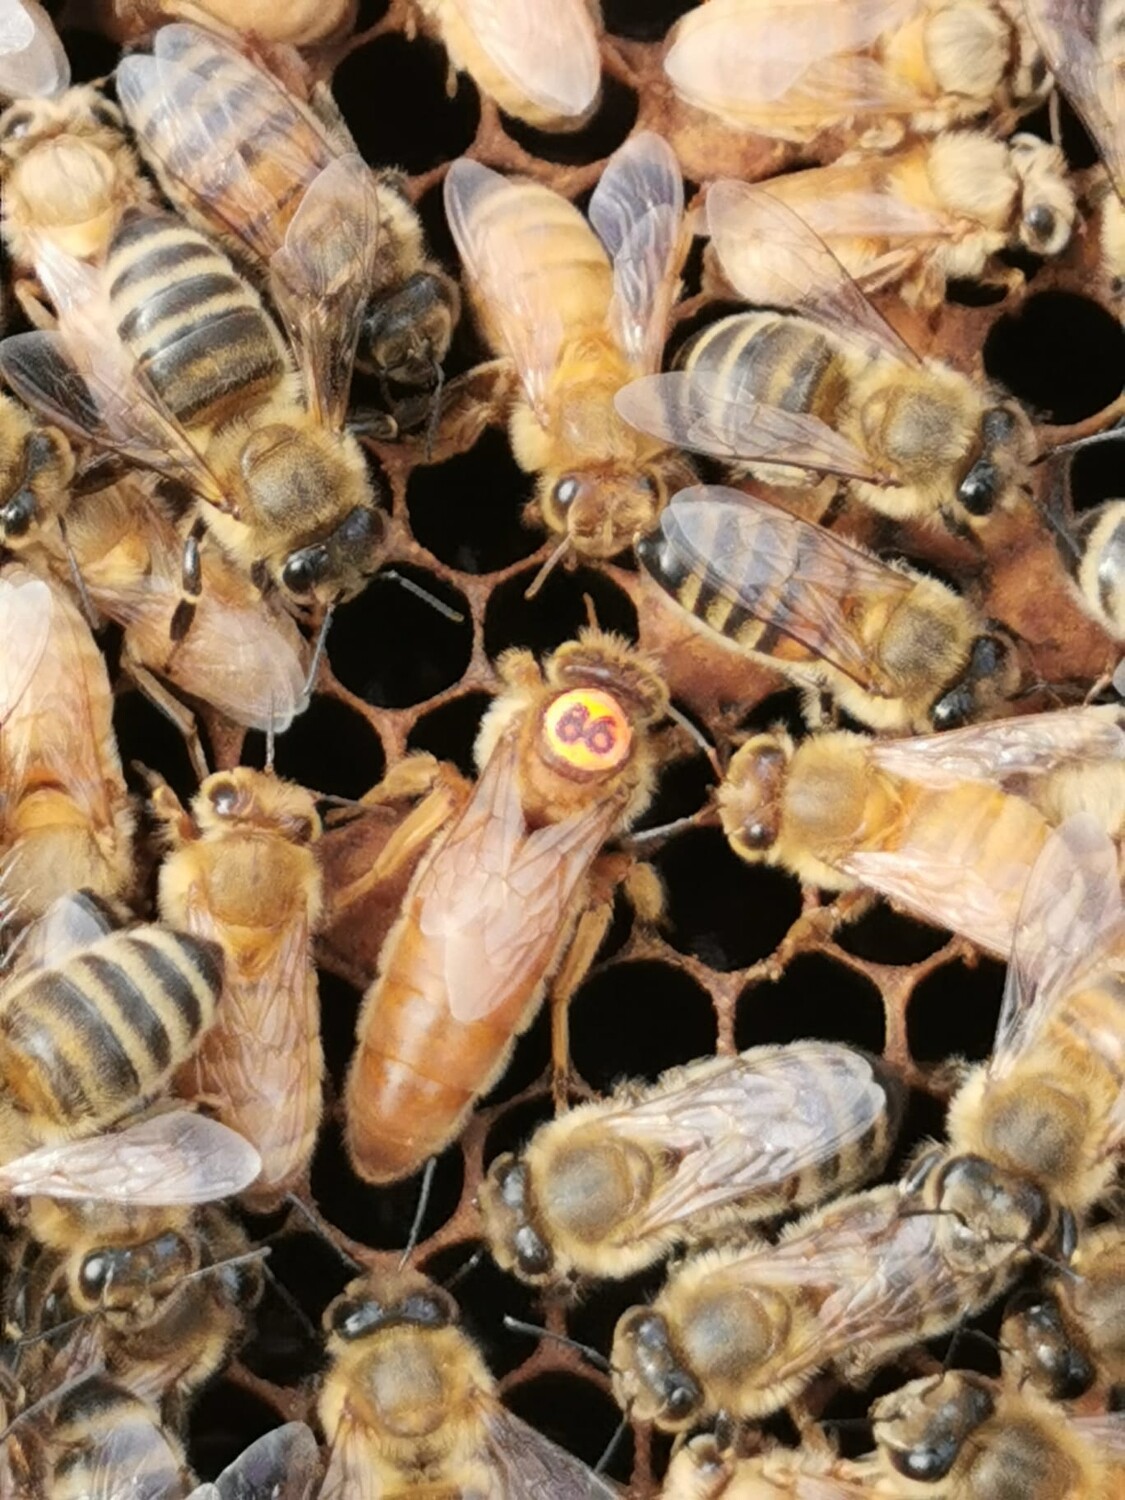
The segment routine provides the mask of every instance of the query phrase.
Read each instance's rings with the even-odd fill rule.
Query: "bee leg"
[[[201,784],[211,773],[199,734],[196,716],[144,665],[126,655],[122,661],[122,669],[145,698],[171,721],[183,737],[194,773]]]
[[[181,597],[173,613],[169,628],[170,637],[175,647],[185,638],[193,620],[202,589],[200,544],[206,529],[205,521],[198,517],[184,539],[181,563]]]
[[[551,1022],[551,1083],[555,1114],[563,1114],[568,1107],[570,1076],[569,1029],[569,1003],[590,968],[613,917],[612,899],[606,896],[588,906],[582,913],[550,990]]]
[[[133,769],[145,782],[149,791],[149,805],[156,820],[163,826],[167,836],[175,848],[199,837],[198,827],[174,790],[159,772],[154,771],[139,762],[133,762]]]
[[[350,415],[347,424],[348,431],[357,438],[365,438],[377,442],[395,442],[399,436],[399,425],[395,417],[389,413],[375,408],[361,408]]]
[[[486,428],[506,416],[518,384],[514,363],[505,357],[488,361],[446,383],[442,393],[430,461],[436,464],[467,451],[474,446]]]
[[[42,290],[35,278],[20,278],[13,282],[13,293],[21,309],[34,329],[42,331],[50,331],[57,327],[57,318],[42,298]]]

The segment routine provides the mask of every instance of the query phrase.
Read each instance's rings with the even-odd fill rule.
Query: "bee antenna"
[[[100,629],[101,621],[90,598],[75,555],[70,544],[64,517],[60,514],[56,519],[63,549],[65,554],[72,583],[78,595],[82,611],[91,630]]]
[[[620,840],[621,845],[628,850],[637,850],[656,842],[661,842],[687,829],[704,826],[714,820],[714,809],[710,804],[696,812],[657,826],[632,833]]]
[[[425,602],[446,618],[454,623],[463,623],[465,617],[461,612],[451,607],[413,580],[392,568],[385,568],[378,577],[396,582],[408,592]]]
[[[723,774],[716,749],[699,728],[673,704],[669,703],[667,710],[667,716],[684,731],[700,749],[707,759],[717,779],[721,782]]]
[[[96,1312],[87,1312],[70,1318],[60,1323],[34,1333],[22,1335],[11,1342],[10,1347],[20,1350],[28,1346],[54,1338],[84,1324],[97,1315]]]
[[[1059,444],[1040,455],[1039,461],[1053,455],[1078,451],[1097,444],[1118,440],[1125,436],[1125,418],[1120,418],[1114,423],[1105,429]]]
[[[607,1374],[611,1371],[610,1362],[597,1350],[572,1338],[566,1334],[557,1332],[540,1325],[532,1324],[505,1314],[502,1320],[504,1327],[511,1331],[525,1334],[539,1339],[546,1338],[575,1350],[595,1368]]]
[[[427,1161],[424,1171],[417,1204],[406,1245],[403,1250],[398,1267],[400,1271],[405,1267],[418,1242],[424,1217],[430,1198],[437,1161],[437,1157],[432,1157]]]
[[[271,712],[266,734],[266,751],[264,768],[266,773],[272,775],[274,771],[276,738],[271,703]]]
[[[446,1291],[450,1291],[474,1270],[483,1258],[484,1250],[483,1244],[469,1257],[462,1264],[445,1282],[440,1283]]]
[[[295,1208],[314,1233],[330,1247],[355,1275],[366,1275],[366,1267],[345,1252],[326,1231],[318,1217],[295,1193],[290,1192],[285,1197],[291,1208]]]
[[[549,555],[538,572],[526,591],[524,596],[525,600],[531,600],[536,596],[550,575],[571,549],[572,545],[570,537],[566,536]]]
[[[327,637],[335,611],[335,603],[327,607],[316,637],[313,653],[302,690],[302,698],[307,701],[311,697],[325,649]]]
[[[265,1245],[250,1251],[227,1257],[221,1260],[210,1263],[184,1275],[181,1279],[181,1284],[207,1276],[226,1268],[265,1260],[272,1252],[272,1247]]]
[[[615,1428],[592,1470],[594,1474],[599,1475],[603,1473],[614,1452],[619,1445],[630,1424],[630,1416],[625,1412]]]
[[[590,629],[595,631],[599,629],[599,624],[596,611],[596,606],[592,596],[587,592],[583,594],[583,600],[587,615],[587,624]]]

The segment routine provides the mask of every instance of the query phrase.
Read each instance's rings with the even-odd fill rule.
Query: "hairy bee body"
[[[1125,640],[1125,500],[1112,500],[1081,513],[1067,525],[1067,541],[1058,548],[1085,609],[1113,639]]]

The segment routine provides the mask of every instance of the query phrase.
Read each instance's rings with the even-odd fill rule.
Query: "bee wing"
[[[856,447],[813,414],[789,411],[754,400],[739,390],[737,367],[712,375],[698,366],[690,372],[678,371],[644,376],[623,387],[615,396],[616,411],[628,423],[673,445],[727,460],[764,461],[877,484],[890,483]]]
[[[338,157],[318,175],[305,192],[287,230],[285,242],[270,263],[270,290],[289,332],[301,370],[310,411],[323,427],[341,430],[346,416],[354,358],[366,302],[374,277],[379,234],[380,212],[374,177],[358,152]]]
[[[371,1462],[369,1441],[362,1424],[346,1408],[332,1436],[326,1474],[316,1500],[388,1500],[390,1493]]]
[[[616,1500],[616,1491],[580,1460],[545,1437],[513,1414],[497,1400],[480,1401],[485,1447],[494,1479],[484,1500],[553,1500]]]
[[[1117,1464],[1125,1459],[1125,1413],[1115,1412],[1070,1417],[1067,1425],[1086,1442],[1100,1450]]]
[[[950,787],[966,781],[993,783],[1002,787],[1009,780],[1046,774],[1066,765],[1125,759],[1125,731],[1120,707],[1107,704],[992,721],[948,732],[893,741],[873,741],[871,757],[881,769],[929,787]]]
[[[587,215],[613,260],[614,293],[609,316],[617,343],[638,373],[659,369],[667,324],[687,240],[683,222],[683,187],[677,159],[665,140],[648,130],[632,138],[612,156],[592,196]]]
[[[872,305],[818,234],[787,204],[764,189],[731,180],[719,180],[708,189],[706,203],[708,230],[726,277],[742,296],[757,306],[775,307],[803,315],[825,325],[832,333],[909,365],[918,365],[918,358]]]
[[[829,1159],[843,1147],[862,1137],[886,1112],[887,1097],[868,1059],[844,1046],[818,1042],[805,1042],[759,1054],[725,1059],[676,1088],[603,1117],[603,1125],[623,1138],[667,1152],[676,1165],[670,1177],[653,1195],[635,1230],[641,1237],[769,1186]]]
[[[517,790],[518,740],[513,734],[501,741],[482,772],[476,791],[448,835],[419,870],[410,907],[444,974],[450,1012],[461,1023],[484,1019],[549,961],[579,882],[607,836],[619,810],[619,803],[604,805],[528,834]]]
[[[257,1152],[242,1137],[215,1121],[181,1110],[159,1114],[117,1131],[40,1148],[0,1167],[0,1192],[19,1197],[41,1194],[64,1199],[81,1198],[160,1206],[205,1203],[240,1193],[256,1179],[262,1166]]]
[[[955,856],[944,862],[930,849],[918,850],[857,852],[838,859],[837,866],[844,872],[927,923],[959,933],[994,956],[1006,958],[1010,951],[1018,892],[1006,887],[1001,888]]]
[[[183,1494],[183,1460],[165,1437],[156,1410],[126,1411],[120,1421],[112,1427],[96,1424],[88,1426],[82,1436],[80,1473],[82,1478],[79,1500],[170,1500]]]
[[[1031,871],[1019,910],[995,1043],[988,1069],[992,1078],[1005,1075],[1085,977],[1112,969],[1119,972],[1125,959],[1125,916],[1115,844],[1092,814],[1076,814],[1051,833]]]
[[[98,270],[77,261],[53,245],[44,242],[36,251],[36,268],[60,316],[58,332],[31,332],[8,337],[0,346],[0,371],[12,389],[36,411],[78,439],[122,454],[129,460],[176,480],[222,510],[231,508],[219,484],[177,420],[167,411],[120,337]]]
[[[853,602],[858,596],[873,607],[895,608],[914,586],[912,578],[886,566],[840,538],[756,497],[719,486],[693,486],[676,494],[660,516],[660,538],[641,547],[640,558],[659,583],[662,551],[703,576],[710,588],[753,617],[768,622],[867,689],[878,693],[881,685],[873,673],[871,652],[858,633]],[[796,577],[801,587],[790,590],[781,586]]]
[[[1121,40],[1117,32],[1099,34],[1099,4],[1094,0],[1024,0],[1024,9],[1036,39],[1052,73],[1096,143],[1120,197],[1125,195],[1125,74],[1122,69]]]
[[[36,920],[23,929],[5,956],[3,975],[5,981],[48,967],[62,964],[70,955],[96,942],[112,930],[115,924],[111,913],[91,891],[77,891],[57,898]],[[0,1011],[3,1007],[3,991],[0,989]]]
[[[597,33],[586,0],[454,0],[453,10],[460,11],[471,35],[497,68],[528,98],[545,111],[567,119],[583,116],[595,101],[600,87],[601,63]]]
[[[538,249],[549,250],[555,227],[544,225],[542,242],[529,226],[518,235],[506,233],[506,223],[519,221],[519,196],[539,196],[544,190],[536,185],[508,179],[475,161],[462,157],[453,163],[445,179],[444,199],[447,218],[470,285],[476,289],[518,371],[528,401],[543,426],[548,420],[545,404],[546,386],[557,362],[563,339],[563,321],[549,294],[549,282],[539,274]]]
[[[11,99],[53,97],[63,92],[70,84],[70,66],[64,49],[50,17],[36,0],[0,0],[0,93]]]
[[[918,7],[918,0],[780,0],[761,4],[754,0],[710,0],[709,4],[690,12],[678,26],[664,68],[679,93],[700,107],[733,117],[752,113],[755,133],[792,138],[794,121],[818,112],[828,119],[841,113],[892,112],[918,107],[919,97],[873,60],[856,55],[887,32],[899,27]]]
[[[291,1422],[270,1431],[253,1443],[209,1485],[201,1486],[191,1492],[187,1500],[263,1500],[311,1500],[320,1472],[318,1445],[309,1427],[302,1422]]]
[[[0,640],[7,643],[0,655],[0,727],[22,701],[46,652],[50,638],[54,608],[54,596],[48,584],[19,565],[8,565],[0,575]],[[11,644],[19,642],[19,649],[13,649]]]
[[[906,200],[897,194],[872,188],[839,189],[827,183],[823,195],[802,197],[799,213],[804,222],[819,236],[907,239],[926,239],[947,236],[953,231],[950,219]],[[749,241],[731,245],[729,254],[739,260],[739,279],[752,283],[758,274],[754,259],[757,246]],[[771,184],[763,189],[776,199],[786,200],[780,192],[773,192]]]
[[[132,54],[119,61],[115,76],[116,95],[128,121],[146,149],[219,236],[233,236],[264,269],[282,246],[286,207],[340,154],[315,116],[272,73],[220,37],[187,22],[162,26],[155,34],[152,56]],[[268,123],[269,168],[263,168],[256,126]]]

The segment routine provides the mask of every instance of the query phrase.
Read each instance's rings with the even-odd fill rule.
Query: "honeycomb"
[[[590,601],[599,622],[661,653],[677,705],[725,757],[738,730],[786,719],[799,732],[798,702],[783,681],[717,650],[659,606],[626,564],[556,570],[533,600],[524,593],[550,548],[519,516],[530,489],[497,422],[472,448],[428,465],[420,442],[372,450],[386,474],[392,520],[389,562],[362,596],[337,612],[312,706],[276,744],[276,770],[332,797],[358,798],[409,750],[428,750],[470,772],[474,731],[496,683],[493,662],[510,645],[547,652],[585,624]],[[652,841],[651,856],[667,888],[667,919],[657,931],[634,924],[623,903],[570,1012],[576,1097],[707,1054],[809,1036],[843,1040],[881,1054],[909,1091],[904,1125],[890,1175],[924,1136],[940,1131],[952,1057],[983,1058],[992,1042],[1004,971],[960,939],[905,919],[878,902],[826,904],[782,873],[742,865],[707,820]],[[575,134],[545,135],[506,118],[463,77],[449,93],[444,52],[412,31],[407,0],[361,0],[353,36],[313,61],[332,80],[339,105],[368,160],[404,169],[434,252],[455,273],[457,262],[441,210],[441,182],[449,162],[463,152],[503,170],[530,174],[583,205],[608,155],[636,130],[655,128],[670,138],[686,174],[690,202],[704,176],[759,178],[795,165],[793,150],[732,135],[675,100],[661,72],[662,39],[687,0],[605,0],[604,99],[593,121]],[[190,1418],[189,1458],[206,1478],[278,1421],[313,1417],[321,1311],[361,1265],[395,1265],[419,1202],[419,1179],[375,1190],[353,1176],[342,1145],[340,1101],[358,1007],[409,872],[333,922],[320,940],[321,1002],[330,1084],[320,1142],[297,1208],[248,1222],[255,1241],[271,1244],[270,1280],[252,1332],[233,1364],[199,1396]],[[576,1306],[543,1305],[481,1255],[474,1196],[487,1162],[549,1116],[547,1020],[539,1017],[460,1141],[439,1158],[413,1259],[452,1286],[511,1407],[592,1465],[619,1424],[606,1376],[569,1345],[505,1327],[510,1316],[607,1351],[616,1315],[655,1290],[662,1272],[594,1288]],[[961,286],[926,325],[891,299],[882,308],[918,349],[1005,384],[1034,411],[1045,448],[1111,422],[1125,364],[1125,337],[1096,274],[1096,226],[1086,223],[1066,254],[999,301]],[[1035,688],[1023,707],[1076,703],[1116,659],[1114,646],[1075,604],[1046,527],[1021,522],[989,540],[985,554],[946,534],[849,513],[838,524],[871,545],[955,579],[1021,639]],[[189,761],[175,730],[123,682],[115,709],[123,762],[138,759],[162,772],[184,797],[194,789]],[[372,860],[402,812],[393,807],[340,818],[322,843],[329,894]],[[714,779],[707,757],[687,736],[662,771],[657,799],[641,827],[661,827],[706,807]],[[872,1395],[941,1359],[940,1346],[905,1357],[866,1393],[843,1393],[824,1377],[804,1397],[798,1421],[858,1417]],[[622,1434],[605,1468],[639,1500],[657,1493],[670,1445],[642,1428]],[[59,17],[78,81],[108,72],[117,52],[88,4]],[[1080,509],[1113,494],[1115,450],[1094,447],[1073,462],[1070,499]],[[203,714],[213,765],[264,764],[265,745]],[[689,261],[671,344],[714,314],[697,249]],[[1096,160],[1090,144],[1063,105],[1064,146],[1084,185]],[[447,376],[469,372],[486,354],[467,320],[456,335]],[[1063,479],[1049,460],[1034,472],[1040,497]],[[448,607],[442,612],[401,585],[405,577]],[[958,1354],[966,1362],[995,1358],[966,1340]],[[1046,109],[1027,128],[1048,134]],[[788,1417],[766,1426],[792,1438]]]

